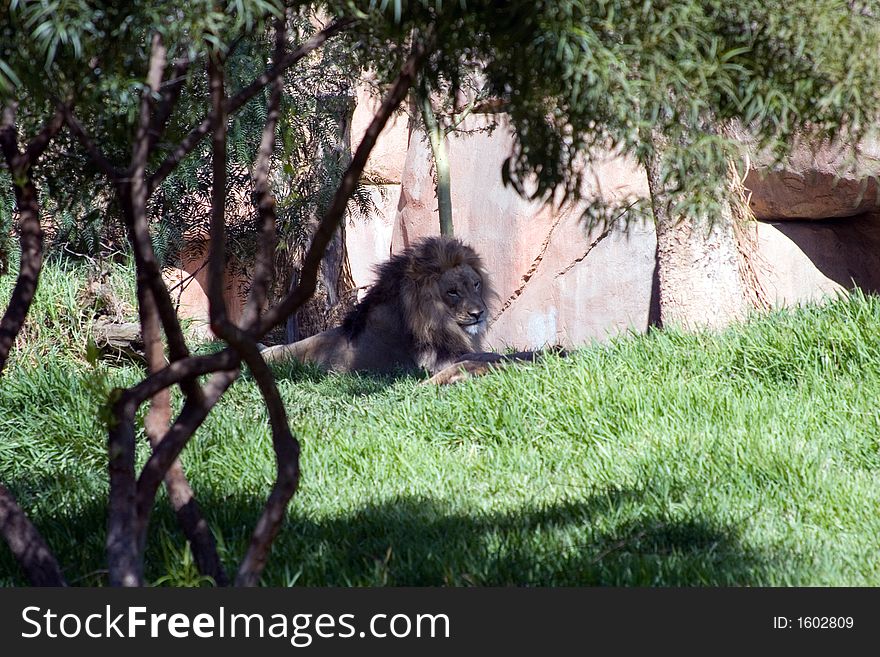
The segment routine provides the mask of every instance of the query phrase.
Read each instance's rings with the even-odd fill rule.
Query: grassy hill
[[[299,366],[276,370],[295,432],[302,442],[302,486],[290,505],[288,521],[274,547],[263,583],[282,585],[880,585],[880,412],[880,300],[858,294],[823,306],[775,312],[719,334],[688,335],[672,331],[626,336],[535,365],[519,366],[450,388],[420,387],[418,379],[326,375]],[[13,359],[0,381],[0,480],[10,486],[57,554],[71,583],[103,585],[106,482],[105,432],[97,412],[110,388],[139,378],[136,365],[89,364],[84,356],[91,308],[83,306],[84,273],[54,266],[46,272],[35,309]],[[275,473],[266,417],[255,384],[246,378],[236,383],[184,453],[184,466],[231,567],[241,553]],[[173,585],[201,583],[164,497],[151,527],[146,569],[150,582]],[[0,545],[0,584],[23,583],[8,551]]]

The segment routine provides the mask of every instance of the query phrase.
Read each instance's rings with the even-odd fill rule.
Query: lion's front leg
[[[481,376],[488,373],[493,367],[493,364],[484,360],[463,360],[455,363],[439,371],[420,385],[449,385],[457,383],[473,376]]]

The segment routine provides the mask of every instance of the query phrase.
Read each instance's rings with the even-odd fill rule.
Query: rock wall
[[[488,127],[487,117],[470,117],[462,128],[474,134],[448,138],[447,145],[452,166],[452,197],[455,234],[478,250],[492,272],[498,296],[492,303],[493,319],[487,342],[494,348],[579,344],[627,329],[644,330],[651,321],[655,242],[653,226],[616,224],[612,228],[587,230],[582,220],[583,206],[550,207],[524,199],[502,183],[500,167],[512,148],[512,135],[503,121],[490,133],[481,131]],[[430,147],[423,133],[398,124],[390,129],[392,142],[404,143],[400,132],[406,130],[408,146],[398,185],[386,184],[373,197],[380,200],[378,216],[368,221],[356,220],[348,228],[348,247],[356,284],[365,286],[371,282],[371,266],[392,253],[398,252],[421,237],[439,232]],[[597,162],[586,182],[588,195],[610,203],[648,194],[645,173],[626,159],[609,156]],[[378,159],[373,166],[384,172],[391,170]]]
[[[525,200],[503,184],[499,171],[513,144],[510,130],[503,124],[490,135],[482,133],[448,139],[452,176],[453,216],[456,234],[474,246],[486,260],[498,293],[487,343],[495,348],[510,346],[533,348],[556,344],[573,345],[632,327],[642,331],[648,324],[655,243],[651,229],[634,225],[628,235],[619,224],[608,230],[586,228],[581,218],[585,207],[568,205],[556,208]],[[399,251],[419,236],[436,233],[439,222],[435,207],[429,148],[423,139],[412,140],[403,179],[392,248]],[[610,203],[647,194],[647,181],[642,171],[622,159],[611,157],[598,161],[587,183],[587,194]],[[615,296],[620,303],[601,303],[604,296]],[[468,130],[478,128],[480,119],[474,119]]]
[[[770,153],[756,153],[744,184],[753,193],[750,202],[751,210],[758,219],[773,221],[789,219],[826,219],[855,216],[880,210],[880,195],[878,191],[877,176],[880,172],[880,142],[867,139],[855,145],[842,141],[838,143],[822,142],[814,145],[800,140],[794,144],[789,155],[784,162],[775,162]],[[749,138],[740,131],[738,136],[748,143]]]
[[[472,133],[447,139],[451,167],[454,233],[480,251],[494,277],[499,296],[493,303],[493,320],[488,338],[490,347],[536,348],[554,344],[574,346],[629,330],[642,331],[657,320],[656,237],[653,223],[588,230],[581,220],[583,206],[554,208],[527,201],[502,184],[500,169],[512,146],[512,135],[503,121],[492,133],[482,132],[487,118],[471,117],[463,127]],[[817,300],[855,286],[880,293],[880,214],[874,213],[878,199],[874,177],[880,170],[880,146],[860,144],[856,161],[844,154],[847,150],[826,144],[816,148],[800,145],[783,165],[756,156],[745,183],[757,219],[753,266],[762,298],[772,305],[790,305]],[[420,237],[439,232],[430,148],[424,136],[401,117],[383,133],[368,167],[369,176],[383,181],[374,194],[379,213],[369,220],[355,220],[348,233],[348,245],[356,284],[366,286],[372,281],[372,266]],[[609,155],[596,161],[586,175],[586,197],[612,203],[649,194],[644,170],[624,158]],[[372,99],[356,108],[354,125],[367,126]]]

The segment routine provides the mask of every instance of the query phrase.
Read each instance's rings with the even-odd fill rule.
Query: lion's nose
[[[476,321],[481,321],[484,315],[485,311],[481,309],[473,310],[469,311],[469,315]]]

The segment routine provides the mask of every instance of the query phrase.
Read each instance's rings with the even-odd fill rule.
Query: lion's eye
[[[479,290],[480,288],[480,281],[476,281],[474,284],[474,288],[475,290]]]
[[[451,297],[456,298],[460,297],[456,289],[451,289],[447,291],[447,294]]]

